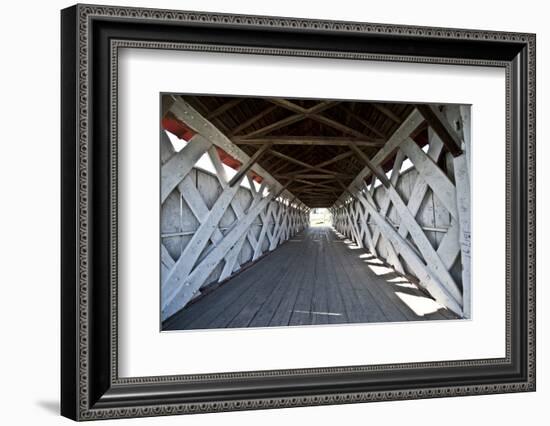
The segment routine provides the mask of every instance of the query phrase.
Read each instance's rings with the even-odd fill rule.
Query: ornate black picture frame
[[[83,420],[270,408],[529,391],[535,391],[535,35],[517,33],[281,18],[85,5],[76,5],[61,12],[62,86],[61,156],[62,226],[62,267],[61,300],[62,339],[61,414],[75,420]],[[324,368],[176,376],[119,378],[117,352],[117,52],[120,47],[157,49],[184,49],[222,52],[463,65],[487,65],[506,69],[506,243],[506,354],[505,358],[421,363],[354,366],[328,366]]]

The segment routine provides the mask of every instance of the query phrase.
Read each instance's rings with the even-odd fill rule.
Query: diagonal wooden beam
[[[345,106],[341,105],[340,107],[342,110],[348,114],[348,116],[353,118],[360,123],[366,128],[380,137],[384,139],[387,139],[387,135],[386,135],[379,130],[372,124],[362,117],[353,112],[351,109]]]
[[[237,98],[224,103],[212,111],[207,114],[206,118],[210,120],[224,113],[235,106],[242,102],[245,98]]]
[[[312,114],[314,114],[319,113],[335,106],[339,104],[340,102],[341,101],[329,100],[325,100],[327,101],[322,101],[307,110],[307,113]]]
[[[290,116],[256,130],[249,133],[244,137],[250,138],[266,134],[283,127],[293,124],[306,118],[306,114],[295,114]]]
[[[201,223],[205,221],[209,214],[209,210],[194,182],[193,178],[188,174],[178,186],[180,192],[186,203],[197,220]],[[216,244],[223,239],[223,235],[217,226],[210,237],[213,244]]]
[[[262,118],[274,111],[278,107],[275,105],[271,105],[257,114],[251,117],[236,127],[232,129],[229,133],[230,136],[233,136],[237,134],[241,131],[247,128]]]
[[[454,157],[456,157],[462,154],[461,143],[460,139],[443,114],[437,110],[437,108],[432,105],[424,104],[417,104],[416,107],[424,118],[439,137],[445,146]]]
[[[293,178],[290,178],[281,188],[273,197],[273,199],[275,199],[281,195],[288,187],[294,180]]]
[[[311,108],[307,109],[293,103],[285,99],[271,99],[272,102],[299,114],[305,114],[307,118],[312,119],[328,126],[360,138],[367,138],[367,136],[352,128],[320,114],[320,112],[332,106],[336,105],[336,101],[324,101]]]
[[[217,151],[213,146],[207,151],[216,171],[216,176],[219,183],[222,188],[225,191],[229,185],[226,173]],[[244,213],[241,203],[234,197],[230,205],[234,212],[237,220],[240,220]],[[250,184],[250,190],[256,197],[257,194],[254,188],[253,180],[248,175],[247,178]],[[253,247],[256,243],[253,233],[248,233],[247,238]],[[262,192],[265,187],[266,182],[264,179],[258,192]],[[214,245],[219,241],[213,241]],[[198,190],[194,189],[197,193]]]
[[[280,158],[282,158],[290,162],[300,166],[307,170],[313,170],[326,173],[335,175],[338,174],[337,172],[317,166],[312,165],[294,158],[287,155],[274,150],[270,150],[270,154]]]
[[[277,163],[277,166],[274,168],[272,168],[272,175],[283,174],[287,172],[289,168],[294,168],[294,165],[290,163],[287,161],[282,161],[281,163]]]
[[[229,182],[229,187],[234,185],[241,180],[241,179],[250,169],[270,148],[272,144],[266,144],[261,147],[251,156],[247,162],[240,167],[238,171]]]
[[[327,181],[323,182],[325,183],[320,183],[312,182],[308,180],[305,179],[295,178],[295,182],[303,183],[304,184],[313,186],[318,187],[322,187],[332,189],[334,189],[334,187],[329,185],[326,185]]]
[[[260,214],[262,225],[260,233],[258,237],[258,241],[253,253],[252,259],[253,261],[258,259],[262,253],[262,249],[263,243],[265,238],[267,238],[270,245],[272,240],[269,229],[273,210],[275,207],[275,203],[270,203],[267,209],[267,212],[262,211]]]
[[[228,187],[219,197],[216,201],[213,206],[195,232],[167,277],[163,285],[163,305],[167,306],[176,295],[179,290],[184,283],[182,281],[189,275],[202,252],[211,238],[212,233],[216,230],[220,221],[236,194],[240,186]]]
[[[321,112],[338,104],[339,104],[339,101],[330,101],[332,100],[325,101],[321,101],[312,107],[308,108],[304,108],[286,99],[278,98],[273,98],[268,100],[278,106],[279,106],[287,109],[296,113],[305,114],[316,114]]]
[[[368,137],[359,131],[320,114],[320,112],[337,104],[337,101],[324,101],[309,109],[304,108],[289,101],[284,99],[273,99],[270,101],[299,114],[305,114],[307,118],[309,118],[333,128],[360,138],[368,139]]]
[[[252,248],[253,248],[257,245],[257,241],[250,231],[244,233],[238,241],[229,251],[225,258],[225,263],[219,278],[219,282],[227,278],[239,267],[238,262],[238,258],[246,239],[248,239]],[[252,202],[249,209],[253,209],[256,204],[262,199],[261,194],[265,186],[265,180],[257,193],[251,192],[254,194]],[[245,217],[245,214],[241,207],[240,211],[235,210],[237,217],[236,224],[240,220]],[[254,183],[250,182],[252,189]]]
[[[400,236],[396,230],[389,223],[386,219],[381,216],[376,207],[372,196],[367,192],[365,197],[360,196],[359,200],[368,211],[377,224],[381,229],[382,234],[388,239],[401,254],[407,263],[419,279],[421,283],[432,295],[438,301],[452,311],[462,316],[462,308],[460,304],[440,280],[438,275],[434,274],[433,270],[420,257],[412,247],[407,240]]]
[[[355,194],[352,193],[348,188],[340,179],[336,180],[339,185],[343,190],[345,192],[349,194],[354,200],[358,201],[358,200]]]
[[[320,114],[309,114],[308,117],[312,119],[335,129],[362,139],[368,139],[368,136],[359,131],[337,121]]]
[[[411,133],[415,129],[421,124],[424,120],[420,113],[415,109],[413,110],[394,133],[390,137],[384,145],[372,158],[371,162],[376,166],[383,164],[395,151]],[[355,188],[361,186],[363,181],[373,174],[369,167],[364,167],[357,175],[356,177],[350,185],[350,188]]]
[[[248,231],[251,224],[266,206],[274,197],[268,195],[247,212],[246,216],[241,220],[232,228],[221,242],[211,251],[201,261],[190,273],[185,274],[185,278],[174,283],[175,284],[170,299],[165,303],[161,312],[161,316],[163,320],[169,317],[175,313],[189,302],[195,293],[204,283],[208,278],[212,272],[225,257],[229,250],[236,244],[243,234]],[[198,257],[201,251],[197,251],[196,256]],[[170,281],[171,273],[167,281]]]
[[[250,157],[243,151],[229,140],[225,134],[216,127],[208,120],[207,120],[196,110],[181,96],[173,96],[175,102],[170,108],[170,112],[179,120],[186,124],[186,126],[201,135],[209,141],[223,150],[242,164],[247,162]],[[257,163],[251,169],[265,180],[267,185],[271,187],[277,187],[281,184],[273,178],[273,176]]]
[[[170,194],[191,170],[200,157],[205,153],[212,144],[210,141],[197,134],[191,138],[187,144],[182,150],[175,154],[161,166],[161,202],[164,203]]]
[[[305,114],[307,113],[307,109],[300,106],[286,99],[278,98],[272,98],[268,101],[276,105],[284,108],[293,112],[300,114]]]
[[[348,145],[352,151],[354,151],[358,158],[363,162],[365,166],[369,168],[374,175],[379,179],[387,189],[390,185],[390,181],[383,172],[380,172],[380,169],[372,163],[365,153],[357,147],[352,144]]]
[[[347,151],[334,157],[330,159],[314,165],[316,167],[323,167],[333,163],[337,162],[354,155],[354,151]]]
[[[389,118],[393,121],[398,124],[402,124],[402,120],[394,113],[388,108],[383,105],[374,103],[373,102],[372,107],[373,107]]]
[[[437,165],[412,139],[406,138],[404,142],[401,144],[400,148],[411,161],[414,165],[419,174],[439,199],[443,203],[445,207],[455,219],[458,215],[457,210],[456,189],[448,177]]]
[[[461,294],[459,289],[454,280],[437,254],[426,235],[417,221],[393,186],[388,187],[388,193],[401,219],[401,223],[405,223],[413,240],[420,251],[429,268],[430,268],[447,290],[457,301],[461,301]]]
[[[415,217],[418,212],[422,202],[428,189],[428,184],[423,177],[424,173],[424,166],[417,161],[416,163],[413,162],[418,173],[417,177],[410,192],[409,199],[407,203],[407,207]],[[440,138],[430,132],[429,139],[430,137],[430,145],[426,156],[435,162],[439,160],[443,146]],[[406,238],[408,234],[408,228],[402,223],[399,228],[399,234],[404,238]],[[403,152],[401,149],[397,152]]]
[[[400,176],[400,169],[404,160],[404,155],[402,151],[398,151],[395,158],[390,180],[390,182],[393,186],[397,186],[397,182]],[[380,209],[380,213],[382,217],[386,217],[390,206],[390,198],[386,193],[385,196],[381,203]],[[374,233],[373,238],[374,245],[376,245],[380,236],[380,228],[377,227]]]
[[[300,172],[296,173],[277,174],[273,176],[278,179],[283,178],[307,179],[319,179],[323,180],[326,179],[331,180],[337,177],[343,179],[353,179],[354,175],[345,174],[341,173],[333,173],[329,174],[323,173],[316,174],[312,173],[308,174],[304,174]]]

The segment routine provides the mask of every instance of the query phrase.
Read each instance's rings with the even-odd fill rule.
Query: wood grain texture
[[[428,299],[426,295],[413,285],[403,286],[399,275],[390,270],[385,275],[377,275],[379,265],[373,257],[359,257],[368,253],[364,250],[348,248],[349,241],[329,227],[311,227],[292,238],[255,264],[179,312],[163,325],[168,330],[257,327],[403,321],[458,318],[442,307],[423,316],[419,315],[399,297],[399,293]]]

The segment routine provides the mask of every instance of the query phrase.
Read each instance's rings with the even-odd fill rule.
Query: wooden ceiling
[[[186,96],[182,97],[237,145],[250,156],[258,158],[257,162],[283,185],[290,183],[287,189],[310,207],[330,207],[338,198],[359,172],[364,168],[367,161],[378,151],[414,108],[413,104],[279,98],[264,98],[213,96]],[[421,139],[427,139],[422,134],[426,127],[417,129],[414,136]],[[388,170],[391,165],[389,161],[381,167]]]

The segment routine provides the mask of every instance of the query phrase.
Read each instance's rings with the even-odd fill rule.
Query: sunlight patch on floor
[[[359,254],[357,258],[361,259],[374,274],[382,277],[387,284],[392,286],[392,290],[407,307],[417,315],[421,317],[435,313],[446,308],[428,296],[423,295],[418,291],[419,287],[404,276],[397,273],[396,270],[389,266],[379,258],[368,252]],[[356,242],[332,228],[340,239],[335,242],[343,242],[351,250],[362,249]],[[411,292],[420,293],[420,295],[409,294]]]
[[[381,265],[380,266],[376,265],[368,265],[368,266],[375,275],[379,276],[388,274],[395,273],[394,269]]]
[[[397,277],[386,280],[391,283],[404,283],[413,285],[412,284],[412,283],[403,277],[401,276],[397,276]]]
[[[364,253],[358,256],[360,257],[358,258],[363,259],[371,260],[377,259],[374,256],[369,253]]]
[[[423,316],[434,313],[441,309],[445,307],[428,297],[412,295],[405,293],[399,292],[394,293],[418,316]]]
[[[418,287],[414,284],[410,282],[401,281],[397,283],[394,283],[395,286],[403,288],[417,289]]]
[[[309,311],[297,310],[292,311],[295,313],[308,314],[322,315],[329,316],[342,316],[342,314],[341,313],[323,312]]]

